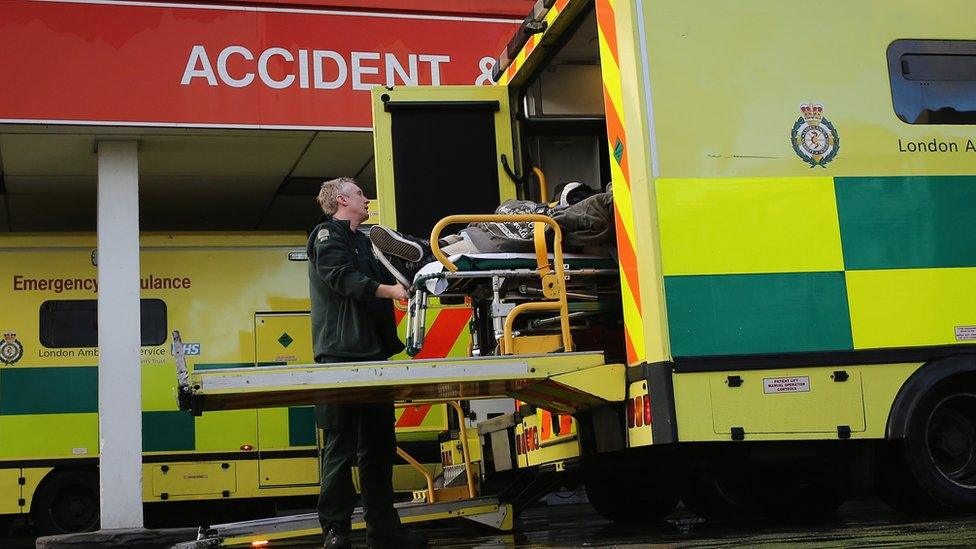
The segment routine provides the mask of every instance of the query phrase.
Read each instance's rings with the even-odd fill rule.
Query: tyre
[[[628,524],[647,524],[659,522],[676,508],[680,497],[684,475],[676,474],[666,475],[655,471],[667,471],[676,472],[677,468],[650,467],[637,469],[627,468],[623,470],[601,469],[589,472],[585,478],[585,490],[590,503],[601,516],[614,522]]]
[[[756,499],[758,506],[765,515],[773,519],[793,521],[815,520],[836,511],[844,502],[847,496],[846,469],[847,461],[840,456],[768,464],[753,474],[753,483],[756,488]]]
[[[746,518],[755,515],[758,511],[753,491],[749,488],[749,480],[741,475],[736,476],[730,472],[721,470],[707,470],[693,478],[688,487],[681,496],[681,500],[688,509],[697,515],[710,521],[722,521]]]
[[[887,450],[883,464],[879,471],[879,494],[891,505],[897,509],[909,512],[931,512],[976,509],[976,386],[949,381],[937,386],[919,402],[908,421],[907,438],[892,444]]]
[[[32,505],[32,516],[37,530],[43,534],[57,534],[72,533],[97,530],[99,523],[99,497],[97,476],[93,473],[80,471],[56,472],[43,483],[34,497]]]

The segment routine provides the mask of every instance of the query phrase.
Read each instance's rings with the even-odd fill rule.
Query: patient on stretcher
[[[502,215],[543,214],[553,218],[561,228],[564,250],[608,257],[612,253],[614,238],[614,222],[612,192],[609,186],[605,192],[597,193],[588,187],[578,183],[570,183],[565,186],[558,202],[554,205],[516,200],[505,201],[494,212]],[[498,253],[532,253],[534,249],[533,234],[534,224],[530,222],[482,222],[471,224],[458,233],[441,238],[438,243],[444,255]],[[369,237],[376,252],[382,253],[394,274],[400,281],[412,281],[415,275],[424,265],[436,261],[427,240],[397,232],[377,224],[370,229]]]

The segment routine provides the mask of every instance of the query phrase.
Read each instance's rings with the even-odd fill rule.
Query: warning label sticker
[[[800,392],[810,392],[810,380],[808,376],[796,376],[794,377],[787,377],[765,378],[763,380],[765,394],[791,393]]]
[[[976,340],[976,326],[956,326],[955,331],[956,341],[967,341]]]

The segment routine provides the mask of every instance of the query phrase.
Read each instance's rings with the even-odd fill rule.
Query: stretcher
[[[600,294],[609,288],[613,291],[619,277],[616,263],[611,257],[563,253],[561,229],[555,221],[544,215],[524,214],[520,215],[455,215],[442,219],[432,230],[430,239],[433,255],[439,260],[422,267],[414,278],[408,308],[407,353],[413,357],[422,350],[425,337],[426,315],[430,298],[436,296],[442,300],[463,299],[469,302],[476,315],[475,321],[490,322],[491,332],[472,330],[472,355],[495,354],[522,354],[534,352],[573,351],[571,323],[617,307],[619,300]],[[438,245],[441,231],[450,224],[484,222],[530,222],[534,224],[534,253],[459,254],[446,257]],[[516,323],[521,314],[549,316]],[[552,237],[552,245],[547,244],[547,228]],[[558,336],[550,333],[555,326],[559,327]]]

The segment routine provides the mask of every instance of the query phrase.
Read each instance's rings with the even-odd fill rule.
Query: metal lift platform
[[[407,360],[375,362],[270,366],[195,371],[190,372],[185,365],[178,332],[174,332],[174,353],[177,357],[178,397],[180,408],[198,415],[206,411],[260,408],[320,403],[445,400],[511,397],[557,413],[567,414],[607,402],[622,401],[625,387],[625,367],[621,364],[606,364],[601,352],[573,352],[530,355]]]

